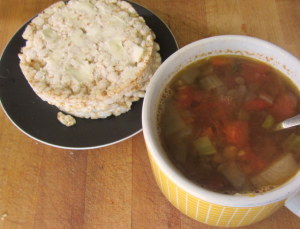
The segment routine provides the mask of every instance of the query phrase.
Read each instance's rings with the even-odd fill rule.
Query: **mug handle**
[[[285,202],[285,207],[286,207],[292,212],[299,217],[300,217],[300,192],[297,193],[288,198]]]

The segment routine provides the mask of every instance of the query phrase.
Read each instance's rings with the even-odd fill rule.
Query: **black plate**
[[[76,118],[77,124],[71,127],[66,127],[59,122],[56,117],[59,110],[55,107],[41,100],[33,91],[23,75],[19,66],[19,61],[18,54],[21,48],[25,45],[25,41],[22,37],[22,34],[29,22],[22,26],[19,30],[11,39],[3,53],[0,62],[0,97],[3,109],[12,122],[21,130],[26,134],[35,139],[46,144],[61,148],[76,149],[85,149],[101,147],[115,143],[128,138],[142,130],[141,115],[143,99],[133,103],[132,107],[130,111],[117,117],[109,117],[105,119],[99,119],[95,120]],[[150,11],[143,7],[134,3],[130,3],[145,20],[147,24],[156,34],[156,40],[160,46],[160,53],[163,61],[178,49],[176,41],[166,24]]]

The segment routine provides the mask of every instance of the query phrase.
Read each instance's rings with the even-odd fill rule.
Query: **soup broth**
[[[209,57],[195,62],[186,67],[177,74],[164,90],[159,107],[158,123],[161,142],[170,160],[184,176],[203,187],[216,192],[232,194],[237,193],[263,192],[271,189],[283,183],[292,177],[299,170],[300,158],[300,127],[295,127],[284,130],[276,131],[276,125],[281,121],[300,113],[299,91],[287,77],[269,65],[246,57],[229,55]]]

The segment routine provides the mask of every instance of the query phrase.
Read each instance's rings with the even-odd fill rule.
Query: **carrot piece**
[[[204,129],[201,134],[202,136],[206,136],[210,138],[211,140],[213,138],[214,134],[212,128],[213,127],[209,127],[205,129]]]
[[[187,108],[191,105],[192,101],[193,93],[191,89],[192,88],[187,87],[183,87],[185,88],[180,89],[177,94],[176,101],[177,106],[182,109],[186,109]]]
[[[239,149],[248,143],[248,123],[244,121],[233,121],[235,122],[230,122],[225,124],[224,127],[225,141],[238,147]]]
[[[222,66],[227,65],[232,63],[232,60],[230,58],[221,56],[216,56],[218,57],[213,57],[211,60],[212,65],[218,67],[218,66]]]
[[[295,96],[289,93],[283,93],[276,97],[276,98],[270,112],[274,116],[277,121],[281,121],[285,119],[289,118],[295,115],[296,115],[297,100]]]
[[[245,102],[244,107],[247,111],[258,111],[263,110],[272,106],[272,103],[269,102],[264,99],[259,98],[255,98]]]
[[[263,169],[266,165],[265,161],[260,157],[248,149],[244,150],[243,150],[238,153],[239,159],[239,160],[243,161],[242,166],[243,171],[247,174],[250,175],[257,173]]]
[[[198,90],[194,90],[192,95],[193,97],[193,101],[198,102],[196,103],[204,102],[202,101],[206,98],[204,93],[203,92]]]
[[[270,67],[264,64],[245,63],[243,63],[242,66],[242,74],[247,83],[254,84],[260,84],[270,79],[270,77],[267,73],[270,71]]]

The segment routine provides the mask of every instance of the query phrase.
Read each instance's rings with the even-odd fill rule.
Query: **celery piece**
[[[296,133],[291,133],[293,134],[290,134],[284,142],[283,145],[286,150],[289,150],[297,153],[300,152],[300,136],[295,134]]]
[[[175,158],[177,162],[181,163],[185,163],[187,155],[187,146],[184,144],[180,144],[179,146],[178,144],[176,151],[174,152],[175,154]]]
[[[219,87],[223,85],[222,81],[215,75],[209,75],[200,80],[200,84],[203,89],[207,90],[211,90]]]
[[[247,121],[251,118],[250,117],[249,112],[246,111],[242,109],[240,111],[239,109],[238,116],[238,120]]]
[[[266,129],[267,129],[271,128],[274,124],[274,120],[275,121],[273,117],[274,116],[268,115],[267,116],[262,124],[262,127]]]
[[[191,133],[191,129],[187,128],[184,128],[168,136],[167,140],[167,144],[170,151],[174,156],[175,160],[180,163],[185,163],[188,152],[188,148],[186,139]]]
[[[184,122],[181,116],[177,110],[176,109],[175,105],[172,103],[166,103],[165,110],[165,117],[162,121],[161,123],[163,124],[162,128],[163,128],[166,135],[170,135],[187,128],[187,126]]]
[[[206,65],[202,67],[200,71],[202,76],[210,75],[213,74],[214,71],[213,66],[209,64],[210,65]]]
[[[193,67],[191,70],[188,70],[183,73],[180,78],[185,84],[189,85],[194,83],[195,81],[199,76],[199,71],[194,69]]]
[[[213,144],[207,136],[202,136],[204,137],[200,137],[193,142],[193,144],[195,148],[201,156],[206,155],[212,155],[216,153],[216,149]]]

